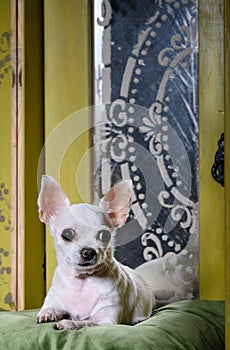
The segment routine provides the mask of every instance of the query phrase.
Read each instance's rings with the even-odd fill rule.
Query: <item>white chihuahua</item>
[[[83,204],[70,205],[69,200],[54,179],[48,176],[43,176],[38,200],[40,220],[47,224],[54,238],[58,264],[54,274],[52,285],[46,297],[43,305],[37,316],[37,323],[56,321],[56,329],[79,329],[84,327],[111,324],[134,324],[149,317],[155,305],[155,300],[152,290],[146,281],[133,270],[117,261],[113,255],[114,238],[116,229],[124,224],[130,209],[132,185],[130,180],[122,181],[115,185],[103,198],[98,206]]]

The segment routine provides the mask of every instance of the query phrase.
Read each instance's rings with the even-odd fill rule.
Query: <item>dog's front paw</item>
[[[89,321],[74,321],[67,319],[63,319],[56,323],[56,329],[59,330],[77,330],[82,328],[87,327],[97,326],[97,324],[93,322]]]
[[[58,321],[57,315],[54,309],[50,308],[46,308],[48,309],[41,310],[38,314],[36,320],[37,323],[41,323],[54,322]]]
[[[54,327],[58,330],[72,330],[79,329],[78,325],[77,327],[77,322],[71,320],[65,319],[63,319],[56,323],[56,327]]]

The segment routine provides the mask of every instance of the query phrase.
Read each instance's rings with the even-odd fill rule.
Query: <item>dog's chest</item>
[[[106,298],[109,304],[113,293],[110,293],[112,285],[111,281],[106,278],[102,280],[96,277],[90,277],[88,278],[81,278],[71,282],[71,284],[65,284],[62,289],[60,297],[64,303],[65,310],[69,312],[72,318],[72,319],[81,320],[89,318],[97,307],[99,303],[106,303]]]

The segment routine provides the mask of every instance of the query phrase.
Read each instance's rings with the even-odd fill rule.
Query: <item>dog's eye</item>
[[[108,243],[110,241],[111,237],[111,233],[107,230],[100,230],[97,235],[97,240],[98,238],[101,242],[105,243]]]
[[[74,230],[75,229],[70,228],[65,229],[63,230],[61,235],[64,241],[65,240],[67,242],[72,242],[72,241],[74,238],[76,234]]]

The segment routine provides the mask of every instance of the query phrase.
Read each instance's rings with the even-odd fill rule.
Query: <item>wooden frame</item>
[[[24,287],[23,289],[24,281],[23,275],[24,273],[24,240],[23,236],[24,226],[24,222],[23,218],[24,214],[22,202],[23,202],[23,169],[22,165],[23,153],[23,135],[22,86],[22,60],[23,12],[23,0],[12,0],[12,70],[13,74],[12,95],[12,143],[13,145],[12,152],[12,225],[13,229],[12,234],[12,270],[14,271],[12,281],[12,296],[16,309],[24,309]]]
[[[7,0],[0,1],[0,84],[0,93],[1,109],[0,118],[1,122],[0,137],[1,158],[0,179],[0,214],[1,218],[0,223],[0,302],[0,308],[9,310],[14,308],[14,301],[12,298],[12,274],[14,273],[11,262],[12,260],[12,252],[11,248],[12,238],[11,232],[12,228],[11,210],[12,190],[11,192],[12,184],[12,139],[11,135],[12,125],[12,77],[11,33],[12,33],[11,26],[11,2]]]

